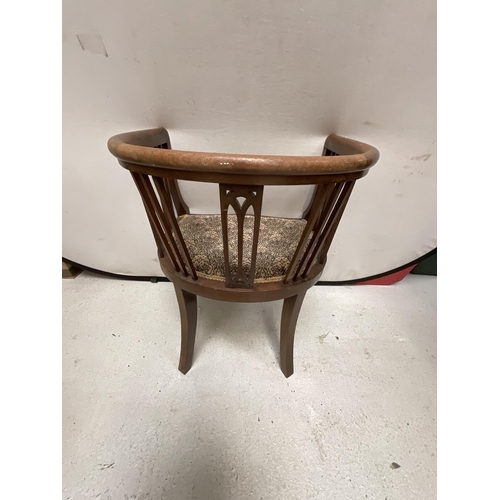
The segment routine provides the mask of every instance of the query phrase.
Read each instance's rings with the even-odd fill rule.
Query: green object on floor
[[[415,268],[411,272],[411,274],[428,275],[437,276],[437,251],[427,258],[418,263]]]

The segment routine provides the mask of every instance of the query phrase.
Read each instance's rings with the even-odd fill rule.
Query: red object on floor
[[[359,285],[391,285],[400,281],[406,277],[416,265],[412,265],[404,269],[385,276],[384,277],[376,278],[370,280],[364,281],[357,283]]]

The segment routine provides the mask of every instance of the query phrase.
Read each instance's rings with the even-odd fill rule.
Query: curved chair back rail
[[[286,156],[207,153],[171,150],[168,133],[165,129],[160,128],[119,134],[108,140],[108,148],[124,167],[132,171],[165,177],[205,182],[224,182],[229,181],[235,184],[287,185],[294,184],[314,184],[344,180],[354,180],[366,174],[369,168],[375,164],[379,157],[379,153],[373,146],[332,134],[326,139],[323,156]]]
[[[160,264],[164,273],[174,284],[181,313],[182,335],[180,370],[185,374],[191,366],[196,324],[196,296],[200,295],[214,299],[239,302],[256,302],[285,299],[281,327],[281,368],[286,377],[293,373],[293,338],[298,314],[306,291],[318,281],[326,263],[327,253],[357,179],[363,177],[379,158],[379,152],[372,146],[332,134],[326,138],[322,156],[269,156],[172,151],[167,131],[162,128],[117,134],[108,141],[108,148],[123,167],[129,170],[141,196],[157,247]],[[265,185],[315,185],[313,195],[301,219],[284,219],[262,215],[262,203]],[[179,190],[178,180],[219,183],[220,215],[192,215]]]

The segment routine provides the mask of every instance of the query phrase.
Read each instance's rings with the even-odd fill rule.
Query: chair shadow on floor
[[[218,337],[227,340],[235,347],[247,352],[251,355],[256,355],[257,348],[252,347],[252,343],[264,338],[266,344],[271,347],[276,361],[280,363],[280,354],[279,350],[280,342],[279,335],[280,317],[283,300],[260,303],[244,303],[236,304],[228,302],[216,301],[200,297],[198,301],[198,325],[194,356],[194,361],[203,356],[203,352],[213,339]]]

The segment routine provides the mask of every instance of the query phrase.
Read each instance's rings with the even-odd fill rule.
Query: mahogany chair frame
[[[284,300],[282,312],[280,338],[280,363],[283,374],[288,378],[293,372],[293,347],[296,324],[306,292],[319,280],[327,260],[328,251],[356,181],[366,175],[379,158],[379,152],[368,144],[331,134],[326,139],[322,156],[271,156],[207,153],[172,150],[168,133],[163,127],[115,135],[108,142],[109,151],[118,159],[120,165],[130,172],[142,198],[157,247],[161,270],[174,285],[181,315],[181,348],[179,370],[186,375],[192,365],[197,319],[197,296],[232,302],[258,302]],[[282,280],[260,283],[254,281],[264,185],[316,185],[310,202],[303,214],[306,224],[286,274]],[[178,224],[178,217],[191,214],[179,190],[178,180],[218,183],[220,188],[221,223],[224,251],[225,281],[206,278],[198,275]],[[230,206],[234,209],[238,224],[237,270],[232,272],[230,268],[227,217]],[[243,246],[243,220],[251,207],[253,211],[254,223],[250,270],[244,269],[242,260]]]

